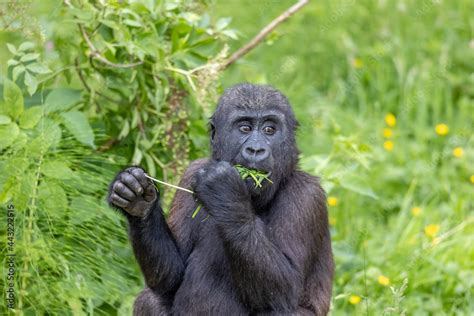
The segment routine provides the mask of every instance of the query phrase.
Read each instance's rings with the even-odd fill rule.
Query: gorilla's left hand
[[[232,165],[225,161],[211,161],[208,165],[196,173],[193,185],[193,189],[197,198],[205,207],[208,212],[213,216],[231,211],[238,205],[249,198],[249,193],[237,170]]]

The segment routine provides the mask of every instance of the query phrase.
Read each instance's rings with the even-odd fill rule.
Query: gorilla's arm
[[[177,191],[172,202],[168,223],[166,223],[159,203],[155,203],[149,215],[143,219],[128,216],[130,224],[130,236],[135,254],[144,274],[147,285],[157,293],[162,295],[175,293],[181,282],[184,273],[186,260],[192,250],[194,237],[192,234],[194,225],[200,223],[190,217],[196,207],[196,203],[192,194],[182,191]],[[201,159],[192,162],[184,173],[179,185],[180,187],[189,188],[191,184],[193,174],[206,163],[208,159]]]
[[[146,284],[156,293],[164,296],[174,294],[180,284],[184,271],[184,264],[178,247],[164,218],[162,209],[157,199],[151,209],[148,215],[143,218],[127,216],[129,223],[129,235],[135,256],[140,266],[145,279]]]
[[[118,174],[111,184],[108,199],[110,204],[120,210],[128,220],[129,235],[135,256],[140,266],[147,285],[157,294],[161,295],[165,298],[175,292],[181,281],[184,270],[184,265],[180,250],[165,220],[162,209],[159,203],[159,195],[151,182],[147,179],[143,170],[137,167],[131,167]]]
[[[279,311],[295,311],[298,306],[298,302],[303,290],[305,278],[310,265],[314,258],[314,249],[319,249],[317,245],[328,234],[327,227],[319,227],[317,217],[325,213],[324,198],[317,184],[308,180],[302,173],[296,173],[280,190],[270,208],[267,223],[261,219],[253,208],[248,191],[234,169],[227,164],[221,162],[208,167],[205,173],[198,174],[198,179],[195,189],[198,197],[216,221],[231,263],[233,278],[244,302],[254,311],[274,310]]]

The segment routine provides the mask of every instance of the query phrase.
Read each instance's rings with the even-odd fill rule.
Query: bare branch
[[[230,57],[224,64],[222,70],[228,67],[240,58],[245,55],[254,48],[272,31],[280,24],[286,20],[308,3],[309,3],[309,0],[300,0],[280,15],[259,32],[251,41],[241,48]]]

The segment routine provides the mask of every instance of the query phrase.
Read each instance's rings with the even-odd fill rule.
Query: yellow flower
[[[329,223],[332,227],[333,226],[337,223],[337,219],[334,217],[330,216],[329,219]]]
[[[411,210],[412,215],[415,217],[419,216],[422,210],[420,207],[413,207]]]
[[[393,134],[392,130],[389,128],[384,128],[383,131],[383,137],[386,138],[391,138]]]
[[[440,225],[436,224],[430,224],[425,227],[424,230],[425,233],[428,237],[433,238],[436,236],[440,229]]]
[[[438,135],[443,136],[447,135],[449,132],[449,128],[447,124],[441,123],[436,125],[435,130]]]
[[[455,147],[457,148],[454,148],[452,153],[455,157],[459,158],[463,156],[464,155],[464,151],[463,148],[459,147]]]
[[[471,175],[470,178],[470,182],[474,184],[474,175]]]
[[[352,60],[352,64],[354,68],[358,69],[362,68],[364,64],[363,65],[363,61],[359,58],[355,58]]]
[[[359,304],[361,302],[362,298],[360,296],[356,295],[351,295],[349,299],[349,302],[354,305]]]
[[[391,127],[395,127],[396,125],[396,118],[394,114],[390,113],[388,113],[385,117],[385,121],[388,126]]]
[[[391,151],[392,151],[394,147],[394,143],[392,141],[388,140],[384,142],[383,147],[386,149],[384,150]]]
[[[380,275],[378,278],[378,283],[384,286],[386,286],[390,285],[390,279],[387,277],[383,275]]]
[[[329,196],[327,199],[327,202],[329,206],[337,206],[338,202],[338,199],[337,198],[333,196]]]

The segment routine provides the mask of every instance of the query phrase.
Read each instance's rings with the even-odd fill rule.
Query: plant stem
[[[194,194],[194,192],[188,189],[171,184],[154,178],[149,176],[145,174],[146,177],[156,182],[161,184],[166,185],[173,188],[188,192],[189,193]]]

